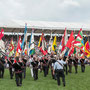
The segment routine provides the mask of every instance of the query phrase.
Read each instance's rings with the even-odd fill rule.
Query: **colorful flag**
[[[67,55],[71,56],[71,53],[72,55],[74,51],[73,42],[74,42],[74,38],[73,31],[72,31],[68,40],[66,45],[67,49],[65,53],[65,57]]]
[[[28,54],[27,47],[27,24],[25,24],[24,36],[21,46],[22,52],[23,50],[23,55],[26,54],[24,55]]]
[[[3,40],[2,39],[4,35],[4,31],[5,30],[1,29],[0,36],[0,46],[1,52],[2,50],[5,54],[5,44]]]
[[[32,30],[31,37],[29,43],[29,48],[28,52],[29,50],[28,55],[32,55],[35,54],[35,50],[34,43],[34,30]]]
[[[72,42],[73,44],[74,38],[73,31],[72,31],[68,40],[66,46],[67,47],[70,49],[72,46]]]
[[[39,50],[41,51],[43,55],[46,55],[48,53],[47,50],[47,46],[44,36],[43,32],[42,34],[39,41],[38,46]]]
[[[22,51],[24,48],[24,46],[27,41],[27,24],[25,24],[24,36],[21,46]]]
[[[14,43],[12,38],[10,44],[9,48],[10,52],[9,50],[9,57],[11,57],[14,53]]]
[[[88,37],[86,36],[84,41],[85,45],[84,47],[85,49],[85,54],[87,57],[88,59],[90,56],[90,48],[88,40]]]
[[[0,50],[4,52],[5,54],[5,44],[3,40],[1,38],[0,43]]]
[[[0,41],[4,35],[4,31],[5,30],[1,29],[0,36]]]
[[[57,45],[56,40],[57,40],[55,35],[54,40],[52,45],[52,49],[55,53],[56,54],[57,53],[56,50]]]
[[[52,51],[52,47],[53,41],[52,37],[52,33],[51,31],[51,36],[49,42],[48,49],[48,53],[51,53]]]
[[[84,52],[84,45],[83,36],[82,29],[80,29],[80,30],[73,44],[74,44],[74,47],[78,48]]]
[[[19,56],[19,55],[21,52],[21,45],[22,41],[21,40],[21,36],[19,36],[19,38],[16,51],[16,55],[14,56]]]
[[[61,43],[62,47],[61,51],[62,53],[65,49],[67,42],[68,38],[67,35],[67,31],[65,27],[64,36],[62,38]]]

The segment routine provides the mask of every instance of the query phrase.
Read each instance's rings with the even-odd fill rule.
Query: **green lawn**
[[[73,70],[72,74],[68,74],[66,77],[66,87],[63,87],[62,83],[61,86],[59,86],[57,85],[57,81],[53,80],[51,76],[51,73],[48,73],[50,74],[46,77],[43,77],[43,72],[41,73],[39,73],[39,78],[37,81],[33,81],[35,80],[31,77],[30,70],[31,69],[27,68],[27,74],[26,79],[23,79],[23,83],[22,85],[24,86],[20,87],[17,87],[15,81],[15,77],[12,81],[9,77],[9,73],[7,68],[5,71],[5,74],[3,79],[0,79],[0,90],[90,90],[90,66],[86,66],[86,70],[85,73],[81,73],[81,69],[79,65],[78,70],[78,74],[75,74],[74,71],[74,67]]]

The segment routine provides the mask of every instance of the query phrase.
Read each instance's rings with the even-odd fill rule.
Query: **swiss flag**
[[[1,29],[0,36],[0,41],[4,35],[4,31],[5,30]]]

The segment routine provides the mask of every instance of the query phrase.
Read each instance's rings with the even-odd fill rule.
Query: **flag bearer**
[[[64,65],[65,63],[66,65],[67,60],[65,61],[62,60],[62,57],[59,58],[61,59],[59,59],[55,62],[54,69],[55,71],[56,69],[57,76],[56,74],[57,78],[57,83],[59,87],[61,83],[60,82],[60,77],[62,77],[63,85],[64,87],[65,85],[65,81],[64,68],[63,69]],[[53,73],[54,73],[54,72],[53,71]]]
[[[19,59],[19,57],[16,57],[15,61],[14,59],[14,63],[13,66],[15,70],[15,74],[16,84],[17,86],[21,86],[22,84],[22,68],[23,64]]]

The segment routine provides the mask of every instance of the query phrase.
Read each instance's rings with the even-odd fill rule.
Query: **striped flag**
[[[44,36],[43,32],[42,34],[39,41],[38,46],[39,50],[41,51],[43,55],[46,55],[48,53],[47,50],[47,46]]]
[[[78,48],[84,52],[84,43],[82,30],[81,28],[74,42],[74,47]]]
[[[61,45],[62,48],[61,51],[63,54],[65,52],[65,48],[68,40],[67,33],[67,31],[65,27],[64,36],[62,36]]]
[[[34,30],[32,30],[32,31],[29,43],[29,48],[28,52],[29,50],[28,55],[32,55],[35,54],[35,50],[34,43]]]
[[[10,50],[9,53],[9,57],[11,57],[14,53],[14,45],[13,38],[12,38],[10,43],[9,50]]]

